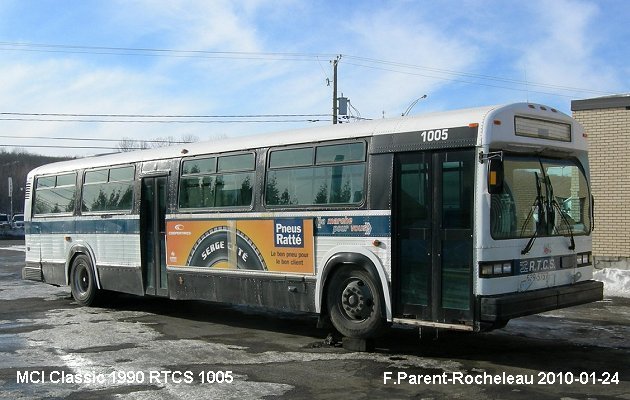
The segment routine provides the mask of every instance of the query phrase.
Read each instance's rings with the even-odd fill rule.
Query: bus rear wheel
[[[332,278],[327,294],[327,302],[330,319],[334,327],[345,337],[364,339],[375,337],[381,334],[386,325],[385,319],[383,315],[383,303],[379,287],[367,271],[357,267],[340,269]]]
[[[71,271],[71,293],[76,302],[83,306],[89,306],[94,304],[97,298],[98,291],[94,275],[94,271],[89,258],[85,255],[79,255],[73,260]]]

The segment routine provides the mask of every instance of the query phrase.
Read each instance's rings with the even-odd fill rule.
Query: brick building
[[[589,159],[591,171],[592,192],[595,199],[595,229],[593,233],[593,251],[596,268],[611,268],[630,269],[630,94],[622,95],[572,101],[571,106],[574,118],[580,122],[584,127],[589,139]]]

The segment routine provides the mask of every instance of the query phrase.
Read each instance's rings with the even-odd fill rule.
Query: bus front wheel
[[[97,288],[93,269],[89,258],[85,255],[79,255],[73,260],[71,271],[71,293],[76,302],[83,306],[89,306],[95,303],[97,296],[98,289]]]
[[[327,294],[327,302],[330,319],[334,327],[345,337],[365,339],[378,336],[386,326],[383,310],[383,302],[379,287],[367,271],[357,267],[351,267],[338,270],[332,278]]]

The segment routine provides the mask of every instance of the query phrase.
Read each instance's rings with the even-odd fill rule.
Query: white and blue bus
[[[590,193],[586,135],[575,120],[551,107],[521,103],[299,130],[73,160],[40,167],[30,172],[26,188],[26,263],[22,277],[55,285],[69,285],[74,298],[80,305],[92,305],[104,291],[259,306],[273,309],[317,313],[346,337],[369,338],[378,335],[391,323],[479,332],[501,327],[513,318],[602,299],[603,284],[592,280],[591,235],[593,224],[593,201]]]

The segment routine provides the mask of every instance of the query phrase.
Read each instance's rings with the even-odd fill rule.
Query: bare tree
[[[123,137],[118,143],[117,147],[122,152],[126,152],[145,149],[166,147],[182,143],[189,143],[198,142],[199,138],[196,136],[191,134],[182,135],[181,139],[177,140],[172,136],[163,137],[159,137],[149,140],[138,140],[127,137]]]
[[[158,148],[171,146],[177,142],[172,135],[167,137],[158,137],[151,141],[149,147],[154,148]]]
[[[181,136],[181,142],[190,143],[194,143],[199,141],[199,137],[195,135],[191,134],[186,134]]]
[[[143,149],[149,148],[147,141],[137,140],[127,137],[123,137],[118,144],[118,149],[122,152],[128,152]]]

